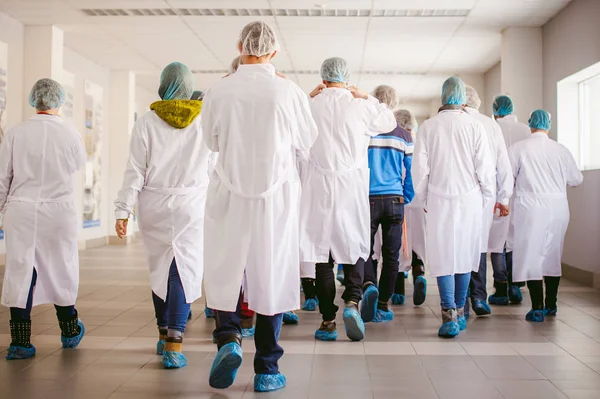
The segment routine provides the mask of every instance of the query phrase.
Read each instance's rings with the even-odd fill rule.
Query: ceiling
[[[137,71],[138,84],[155,93],[160,70],[171,61],[181,61],[196,71],[196,86],[205,89],[220,78],[236,54],[236,43],[239,32],[247,22],[263,20],[276,29],[282,48],[274,59],[275,66],[297,82],[308,92],[320,81],[317,71],[325,58],[338,55],[348,61],[352,71],[352,82],[367,90],[383,83],[392,85],[397,89],[405,102],[425,102],[438,95],[443,80],[450,75],[483,73],[500,61],[502,29],[513,26],[541,26],[571,1],[568,0],[240,0],[0,0],[0,9],[27,25],[54,24],[65,30],[65,46],[109,69]]]

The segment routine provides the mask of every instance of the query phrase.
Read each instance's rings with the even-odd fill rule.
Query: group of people
[[[284,352],[278,341],[283,320],[297,321],[295,309],[319,310],[323,318],[314,338],[327,341],[337,340],[336,264],[343,268],[343,320],[347,337],[355,342],[365,338],[365,322],[388,322],[395,316],[388,305],[405,303],[404,270],[412,268],[415,306],[424,303],[426,295],[425,265],[437,282],[441,299],[441,337],[454,337],[467,327],[469,296],[475,315],[490,314],[486,291],[486,252],[491,252],[495,291],[488,301],[496,306],[522,302],[519,283],[527,282],[533,306],[526,319],[535,322],[555,314],[563,241],[569,218],[565,186],[581,184],[582,177],[568,149],[549,139],[550,115],[544,110],[533,111],[528,126],[517,122],[510,97],[498,96],[494,103],[494,120],[479,113],[478,93],[453,76],[442,85],[442,108],[418,129],[415,118],[406,110],[392,111],[399,103],[393,87],[379,86],[371,95],[348,85],[350,75],[346,61],[336,57],[322,62],[321,83],[307,96],[297,85],[276,71],[271,61],[280,49],[273,30],[263,22],[252,22],[242,29],[237,45],[241,56],[233,62],[231,72],[203,95],[194,91],[193,73],[183,64],[173,62],[161,72],[158,100],[136,122],[131,135],[130,155],[116,204],[116,232],[119,237],[127,236],[128,220],[136,205],[140,231],[146,248],[159,337],[157,351],[166,369],[186,366],[182,340],[192,304],[205,291],[207,314],[216,317],[213,338],[218,348],[208,382],[218,390],[231,386],[242,362],[242,337],[255,334],[254,389],[260,392],[278,390],[287,384],[277,364]],[[0,201],[6,233],[7,261],[1,304],[10,307],[11,342],[6,359],[24,359],[36,354],[31,341],[31,306],[47,303],[55,304],[64,348],[76,348],[86,331],[74,307],[78,288],[77,224],[71,178],[86,162],[80,134],[57,117],[65,92],[55,80],[43,79],[34,84],[29,101],[38,114],[8,132],[0,150]],[[300,306],[301,286],[306,298]]]

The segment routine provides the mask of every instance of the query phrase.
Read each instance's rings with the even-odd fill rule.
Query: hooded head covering
[[[189,100],[191,97],[193,92],[194,80],[193,75],[187,66],[178,62],[173,62],[165,67],[160,76],[160,85],[158,91],[160,98],[164,100]]]

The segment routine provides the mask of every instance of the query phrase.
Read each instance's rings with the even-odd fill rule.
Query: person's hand
[[[228,73],[228,74],[222,77],[223,78],[229,77],[231,74]]]
[[[508,206],[497,202],[494,207],[494,213],[496,213],[496,211],[500,211],[499,212],[500,217],[505,217],[509,215],[510,214],[510,210]]]
[[[326,87],[324,84],[320,84],[310,93],[310,97],[313,98],[321,93]]]
[[[277,71],[275,72],[276,76],[277,76],[284,79],[287,79],[287,76],[284,74],[280,72]]]
[[[127,233],[128,219],[118,219],[116,222],[115,226],[115,230],[117,234],[117,236],[121,239],[127,235]]]
[[[367,99],[369,95],[369,94],[360,90],[355,86],[349,86],[348,89],[352,94],[354,98],[361,99]]]

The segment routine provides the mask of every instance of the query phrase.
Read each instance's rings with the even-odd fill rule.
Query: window
[[[600,169],[600,119],[600,62],[578,72],[559,82],[557,86],[558,96],[558,118],[557,141],[570,149],[581,170]]]

